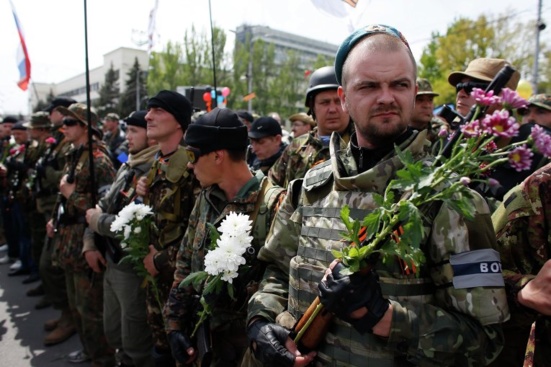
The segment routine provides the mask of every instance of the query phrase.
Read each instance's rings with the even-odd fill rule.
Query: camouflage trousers
[[[39,272],[44,288],[47,300],[51,302],[56,309],[65,310],[69,308],[67,297],[67,290],[64,270],[58,266],[53,265],[52,258],[53,248],[51,239],[47,239],[43,245],[39,265]]]
[[[94,366],[99,366],[110,367],[115,365],[115,350],[108,345],[105,335],[103,325],[103,274],[93,273],[86,271],[75,271],[71,269],[65,269],[65,275],[69,307],[81,342],[85,351],[92,359]]]
[[[154,347],[157,353],[163,355],[168,359],[172,359],[171,352],[166,333],[164,319],[162,313],[162,309],[168,298],[170,287],[166,282],[157,281],[156,285],[158,293],[156,293],[153,286],[150,284],[147,285],[146,292],[147,320],[152,333]]]

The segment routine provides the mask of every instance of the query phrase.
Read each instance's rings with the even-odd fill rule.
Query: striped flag
[[[20,79],[17,84],[22,91],[26,91],[31,77],[31,65],[26,44],[22,27],[18,17],[14,6],[11,0],[10,1],[12,11],[18,32],[20,40],[20,47],[18,48],[17,59],[17,64],[19,71],[20,75]]]

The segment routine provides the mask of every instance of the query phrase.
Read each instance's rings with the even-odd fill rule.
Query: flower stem
[[[303,328],[299,331],[294,340],[295,343],[298,344],[302,337],[314,320],[319,313],[323,308],[324,307],[322,303],[319,303],[316,307],[314,311],[308,319]]]

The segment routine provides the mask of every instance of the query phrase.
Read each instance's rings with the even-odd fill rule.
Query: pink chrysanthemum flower
[[[503,88],[505,89],[502,89],[501,97],[502,103],[503,103],[505,108],[510,109],[515,109],[522,108],[526,107],[527,103],[527,101],[521,97],[519,95],[517,92],[508,88]]]
[[[514,149],[508,154],[509,161],[510,166],[519,172],[525,170],[530,169],[532,162],[532,158],[533,154],[524,144]]]
[[[551,136],[545,132],[545,131],[540,125],[536,125],[532,128],[530,137],[533,141],[536,148],[540,153],[549,158],[551,157]]]
[[[491,115],[486,115],[482,121],[482,127],[485,132],[492,135],[502,137],[508,137],[508,138],[516,136],[519,128],[518,124],[514,118],[509,116],[509,112],[506,110],[499,110],[501,111],[496,111]]]
[[[45,139],[45,142],[48,144],[54,144],[56,143],[56,139],[53,137],[49,137]]]
[[[465,137],[470,138],[474,137],[478,137],[481,133],[479,120],[475,120],[461,126],[461,131]]]
[[[492,140],[493,141],[488,142],[485,147],[486,152],[490,153],[494,152],[497,148],[497,147],[496,143]]]
[[[490,106],[492,105],[501,103],[501,98],[498,96],[494,96],[494,92],[490,90],[487,94],[484,90],[477,88],[473,88],[471,95],[474,98],[478,105],[483,106]]]

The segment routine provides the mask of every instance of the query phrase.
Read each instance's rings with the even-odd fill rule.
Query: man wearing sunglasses
[[[112,184],[115,172],[106,147],[101,140],[101,134],[97,128],[98,117],[94,110],[81,103],[75,103],[67,107],[60,106],[55,109],[64,116],[63,121],[65,139],[72,145],[64,172],[74,174],[74,180],[68,179],[68,174],[64,174],[59,184],[60,193],[63,198],[63,206],[58,202],[57,208],[64,208],[56,211],[47,225],[47,235],[52,238],[53,253],[52,260],[64,269],[68,300],[72,316],[83,347],[82,351],[69,354],[69,361],[77,363],[92,359],[92,366],[110,366],[114,361],[114,349],[109,346],[105,338],[103,324],[103,274],[94,273],[83,256],[83,238],[86,225],[85,213],[88,208],[94,207],[96,203],[92,202],[90,192],[95,191],[98,196]],[[93,159],[94,167],[95,187],[91,187],[91,176],[89,159]],[[93,140],[89,141],[88,133],[89,123],[94,133]],[[90,143],[92,148],[90,153]]]
[[[272,186],[260,170],[253,174],[246,163],[247,140],[247,129],[233,110],[216,108],[190,125],[185,137],[186,148],[189,158],[188,167],[193,170],[203,189],[192,212],[187,230],[180,246],[173,286],[164,312],[167,323],[168,335],[174,355],[179,362],[188,363],[200,357],[196,346],[190,338],[196,319],[197,310],[193,306],[194,293],[190,287],[179,287],[180,282],[192,272],[204,270],[204,260],[210,239],[207,223],[218,227],[230,212],[247,214],[254,225],[250,233],[254,237],[245,257],[248,264],[240,268],[239,275],[234,281],[234,297],[224,294],[211,305],[210,329],[212,333],[212,363],[207,365],[203,358],[201,365],[226,367],[239,366],[248,344],[245,331],[246,307],[248,299],[256,289],[266,266],[255,258],[259,248],[263,246],[282,188]]]
[[[143,198],[144,203],[153,207],[155,227],[159,230],[151,237],[150,252],[144,259],[144,264],[149,273],[155,277],[161,302],[165,302],[173,282],[178,247],[188,225],[189,215],[195,203],[195,198],[199,191],[199,185],[193,173],[187,169],[188,159],[185,149],[181,144],[185,133],[190,123],[193,110],[191,103],[185,96],[174,91],[162,90],[148,101],[146,118],[147,124],[147,137],[158,141],[158,150],[151,168],[146,177],[140,178],[136,187],[136,193]],[[171,367],[175,365],[165,330],[165,323],[153,289],[146,289],[146,301],[149,324],[152,330],[154,347],[152,354],[155,366]]]
[[[467,116],[475,101],[471,94],[473,88],[485,89],[504,66],[511,64],[507,61],[502,59],[486,58],[479,58],[471,61],[468,65],[465,71],[455,71],[450,74],[447,81],[456,88],[456,110],[463,116]],[[504,88],[508,88],[515,90],[518,84],[520,77],[520,73],[516,70]]]

